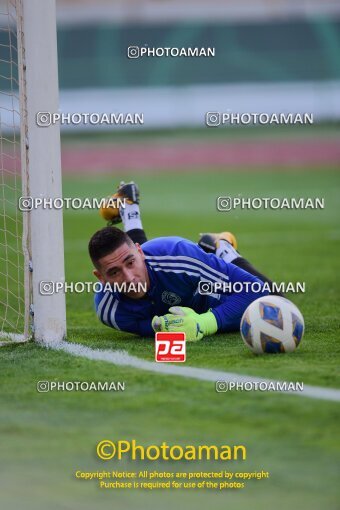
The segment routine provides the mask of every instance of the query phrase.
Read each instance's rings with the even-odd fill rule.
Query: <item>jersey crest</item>
[[[177,305],[181,302],[181,298],[176,293],[169,291],[163,291],[161,297],[162,301],[166,304],[173,306]]]

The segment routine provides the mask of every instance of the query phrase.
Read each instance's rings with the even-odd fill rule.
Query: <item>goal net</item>
[[[23,340],[29,338],[29,299],[30,293],[28,276],[25,272],[25,263],[26,237],[24,230],[24,218],[18,208],[19,198],[22,194],[26,184],[22,181],[20,147],[20,135],[21,121],[19,91],[19,58],[17,29],[18,31],[18,19],[15,2],[8,0],[0,3],[0,151],[0,244],[0,339],[5,340]]]

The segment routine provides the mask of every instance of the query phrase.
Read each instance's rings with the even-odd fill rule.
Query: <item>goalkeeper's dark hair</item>
[[[115,227],[108,226],[101,229],[94,234],[91,238],[89,242],[88,248],[90,257],[94,265],[98,268],[98,260],[114,251],[125,243],[129,245],[133,245],[134,244],[128,234],[119,229]]]

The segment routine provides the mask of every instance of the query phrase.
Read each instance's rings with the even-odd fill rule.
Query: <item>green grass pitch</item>
[[[0,422],[2,471],[0,487],[3,508],[7,510],[122,508],[202,508],[259,510],[265,508],[315,510],[340,508],[337,474],[339,470],[339,403],[278,394],[237,392],[217,394],[212,383],[161,375],[84,359],[30,344],[0,348],[1,390],[0,396],[1,416]],[[237,236],[241,253],[268,276],[277,281],[306,281],[305,295],[289,296],[300,308],[305,318],[306,334],[298,350],[290,355],[254,356],[245,347],[238,334],[217,335],[187,346],[187,365],[210,368],[328,387],[339,387],[339,324],[337,318],[339,298],[339,252],[340,232],[338,220],[339,173],[333,168],[312,169],[232,170],[227,172],[173,173],[130,175],[140,185],[142,218],[148,237],[177,234],[196,241],[199,232],[230,230]],[[75,469],[90,470],[122,469],[139,470],[143,468],[151,470],[265,470],[271,473],[269,480],[249,482],[244,491],[204,492],[136,492],[100,491],[95,482],[79,482],[72,477]],[[147,465],[99,461],[95,456],[95,445],[100,439],[135,439],[142,444],[158,444],[165,440],[170,444],[246,444],[248,452],[247,462],[235,463],[151,463]],[[123,349],[140,358],[152,360],[154,355],[153,341],[114,331],[100,324],[96,318],[91,294],[67,296],[68,340],[103,349]],[[64,218],[66,270],[67,281],[92,280],[92,268],[87,253],[87,242],[92,233],[104,224],[97,213],[88,211],[65,211]],[[215,203],[217,195],[245,196],[325,197],[325,209],[300,211],[238,211],[218,214]],[[36,384],[38,380],[79,381],[126,381],[125,393],[37,393]],[[106,196],[124,175],[114,177],[64,177],[64,196]]]

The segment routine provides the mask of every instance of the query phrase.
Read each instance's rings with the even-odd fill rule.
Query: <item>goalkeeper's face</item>
[[[138,299],[143,298],[150,286],[150,281],[145,261],[145,256],[139,244],[129,244],[125,243],[111,253],[103,257],[98,260],[98,267],[93,272],[103,284],[108,283],[112,285],[116,284],[120,291],[132,299]]]

